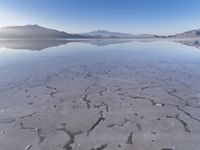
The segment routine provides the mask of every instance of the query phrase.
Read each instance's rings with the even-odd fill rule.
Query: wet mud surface
[[[72,53],[58,53],[51,55],[47,53],[38,53],[26,59],[16,61],[0,66],[0,147],[1,150],[199,150],[200,127],[200,51],[194,58],[190,56],[181,54],[181,51],[175,54],[171,53],[177,46],[169,46],[170,51],[164,51],[167,45],[162,43],[158,45],[138,43],[128,44],[124,44],[116,46],[100,47],[77,44],[71,46],[91,50]],[[157,45],[162,52],[154,51],[150,52]],[[178,49],[187,49],[191,49],[182,45]],[[69,49],[72,47],[61,47],[64,49]],[[194,49],[189,52],[185,54],[193,53]],[[141,53],[140,49],[144,49]]]

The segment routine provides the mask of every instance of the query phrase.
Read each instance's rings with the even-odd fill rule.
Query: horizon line
[[[88,31],[78,32],[68,32],[68,31],[53,27],[48,27],[35,23],[37,24],[30,24],[16,25],[0,26],[0,28],[15,27],[31,26],[37,26],[49,29],[57,30],[63,32],[65,32],[71,34],[81,34],[88,33],[96,31],[104,31],[108,32],[121,33],[125,34],[138,35],[146,35],[144,34],[151,35],[166,36],[174,35],[184,33],[189,31],[198,30],[200,29],[200,28],[192,29],[188,29],[184,31],[180,32],[177,32],[172,34],[168,33],[164,34],[160,33],[139,33],[137,34],[128,32],[118,31],[113,31],[106,29],[96,28],[98,29],[92,29]]]

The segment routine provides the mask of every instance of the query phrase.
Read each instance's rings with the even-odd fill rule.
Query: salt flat
[[[0,150],[105,150],[195,150],[199,150],[200,142],[200,50],[194,47],[185,46],[178,43],[163,41],[146,41],[141,42],[135,41],[118,44],[108,45],[101,41],[93,41],[94,45],[80,42],[70,43],[56,47],[47,48],[42,51],[16,50],[5,48],[0,48],[0,143]]]

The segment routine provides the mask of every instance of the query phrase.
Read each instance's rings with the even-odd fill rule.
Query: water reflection
[[[4,48],[15,49],[38,51],[46,49],[52,47],[54,47],[67,44],[70,43],[80,42],[83,43],[87,43],[98,46],[105,46],[113,44],[127,43],[133,41],[131,40],[122,40],[118,39],[114,40],[113,39],[103,40],[74,40],[56,39],[43,40],[39,39],[34,39],[32,40],[0,40],[0,48]]]
[[[97,46],[105,46],[118,44],[129,43],[134,41],[146,43],[147,42],[153,42],[157,41],[153,39],[151,40],[145,40],[139,39],[141,40],[122,39],[92,39],[94,40],[88,39],[84,40],[76,39],[77,40],[71,39],[49,39],[43,40],[39,39],[25,40],[21,39],[19,40],[0,40],[0,48],[6,48],[11,49],[24,50],[39,51],[52,47],[56,47],[61,45],[65,45],[71,43],[85,43]],[[180,43],[184,45],[195,47],[199,49],[200,49],[200,40],[196,39],[198,40],[183,40],[175,41],[179,43]]]
[[[34,50],[32,51],[36,50],[39,51],[44,49],[57,46],[66,44],[69,42],[65,40],[43,40],[35,39],[33,40],[0,40],[0,48],[18,49],[20,49],[25,50],[23,49],[30,50]]]
[[[197,150],[200,146],[199,142],[200,136],[199,115],[200,111],[200,51],[194,48],[182,45],[176,42],[166,41],[156,41],[152,42],[136,41],[116,45],[116,42],[93,40],[92,43],[88,41],[76,41],[72,43],[63,40],[63,45],[38,52],[28,51],[16,51],[8,49],[4,49],[0,50],[0,140],[1,149],[6,150],[26,149],[24,146],[32,143],[32,149],[51,150],[62,149],[69,138],[73,139],[75,144],[73,149],[82,150],[100,149],[102,143],[108,143],[108,149],[113,150],[117,150],[118,143],[122,149],[133,150],[130,140],[134,134],[134,147],[139,150],[162,150],[175,147],[181,150]],[[43,41],[36,41],[35,45],[31,42],[29,42],[32,46],[38,46],[38,42],[44,45]],[[12,47],[16,48],[15,41],[8,43],[12,43]],[[106,44],[112,43],[114,45],[102,46]],[[152,141],[157,144],[148,144]],[[183,142],[189,143],[184,146]],[[55,43],[51,40],[50,44]]]
[[[178,42],[187,46],[190,46],[195,47],[199,49],[200,49],[200,39],[196,40],[188,40],[178,41]]]

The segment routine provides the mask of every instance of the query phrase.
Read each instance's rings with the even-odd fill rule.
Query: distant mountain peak
[[[24,26],[32,26],[39,27],[39,25],[37,24],[28,24]]]
[[[95,30],[87,33],[83,33],[82,35],[92,36],[96,36],[109,37],[116,37],[121,38],[119,37],[123,38],[127,37],[131,37],[134,35],[130,34],[117,32],[112,32],[105,30],[97,29],[99,30]]]
[[[97,30],[92,31],[95,32],[95,31],[98,32],[108,32],[110,31],[99,29]]]
[[[179,34],[173,35],[173,37],[182,38],[193,38],[198,37],[199,39],[200,35],[200,27],[199,29],[187,31]]]
[[[103,30],[99,29],[97,30],[92,31],[89,33],[93,32],[96,33],[94,32],[99,33],[114,33],[107,30]]]
[[[73,34],[69,34],[65,32],[56,30],[55,29],[51,29],[40,26],[36,24],[35,25],[31,25],[17,26],[12,26],[0,28],[0,38],[10,38],[14,39],[19,38],[81,38],[84,36]]]
[[[33,24],[32,26],[32,24],[28,24],[28,25],[23,26],[26,27],[36,27],[39,28],[37,27],[41,28],[45,28],[37,24]]]

